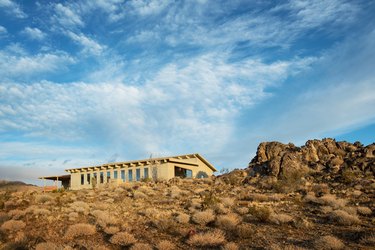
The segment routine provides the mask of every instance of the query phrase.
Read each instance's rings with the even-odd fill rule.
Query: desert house
[[[158,180],[169,180],[175,177],[188,178],[204,178],[212,175],[217,169],[202,156],[196,153],[197,154],[191,154],[158,158],[153,158],[124,162],[108,163],[97,166],[93,166],[69,169],[64,170],[71,174],[70,175],[54,176],[49,176],[39,177],[39,179],[55,181],[56,188],[58,182],[61,181],[61,186],[67,189],[76,190],[111,185],[117,185],[126,182],[131,182],[149,179]]]

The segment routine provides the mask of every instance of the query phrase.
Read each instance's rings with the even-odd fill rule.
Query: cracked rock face
[[[266,176],[279,177],[293,171],[302,171],[311,170],[317,173],[337,173],[346,169],[358,169],[363,172],[370,171],[374,175],[375,167],[375,143],[365,146],[358,142],[353,143],[345,142],[337,142],[333,139],[328,138],[321,140],[308,140],[303,147],[298,147],[291,143],[285,144],[278,142],[263,142],[259,144],[256,155],[249,164],[249,174],[253,176],[257,175]]]

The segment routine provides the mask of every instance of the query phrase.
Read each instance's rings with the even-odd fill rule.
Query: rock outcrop
[[[328,138],[321,140],[309,140],[303,147],[298,147],[291,143],[285,144],[278,142],[263,142],[258,147],[256,155],[249,164],[248,171],[250,176],[270,176],[278,178],[287,175],[292,172],[299,171],[307,171],[319,174],[327,173],[332,174],[341,173],[346,170],[351,170],[374,175],[375,169],[375,143],[365,146],[358,142],[353,144],[345,141],[337,142],[333,139]]]

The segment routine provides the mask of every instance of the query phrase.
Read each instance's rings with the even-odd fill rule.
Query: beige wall
[[[144,169],[148,167],[148,177],[153,179],[153,168],[155,167],[157,170],[157,178],[160,180],[169,180],[175,176],[175,166],[180,167],[186,169],[192,170],[192,175],[194,179],[199,171],[206,172],[208,176],[212,176],[213,172],[207,165],[197,158],[189,158],[191,159],[175,160],[178,161],[190,162],[198,165],[189,165],[181,163],[168,162],[151,165],[138,165],[134,164],[134,166],[122,165],[115,165],[112,169],[104,170],[88,170],[87,172],[77,173],[71,173],[71,189],[74,190],[83,189],[87,189],[92,188],[92,184],[87,182],[87,174],[90,174],[90,182],[94,173],[98,174],[97,175],[97,182],[96,187],[100,188],[101,187],[109,185],[109,183],[114,184],[119,184],[124,182],[121,178],[121,170],[125,170],[125,182],[129,182],[129,170],[132,170],[132,181],[136,181],[136,169],[140,169],[140,179],[144,179]],[[100,173],[103,172],[104,178],[104,183],[100,183]],[[84,183],[85,184],[81,185],[81,174],[84,174]],[[110,179],[108,184],[107,182],[107,174],[108,170],[110,173]],[[117,178],[116,180],[114,174],[117,170]]]

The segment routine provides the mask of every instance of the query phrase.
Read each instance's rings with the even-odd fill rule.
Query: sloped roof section
[[[73,172],[76,170],[86,169],[93,168],[97,168],[106,167],[124,164],[128,165],[133,164],[137,164],[135,165],[142,164],[148,165],[153,162],[158,161],[168,161],[172,159],[178,159],[182,161],[185,159],[197,158],[199,159],[215,172],[217,169],[208,161],[201,155],[198,153],[193,153],[195,154],[190,154],[173,156],[154,158],[150,158],[146,159],[129,161],[123,162],[118,162],[108,163],[96,166],[91,166],[76,168],[68,169],[64,170],[68,172]]]

